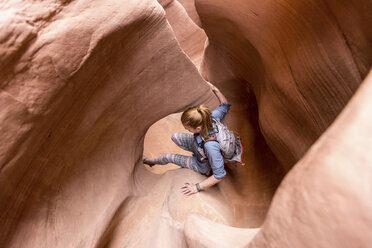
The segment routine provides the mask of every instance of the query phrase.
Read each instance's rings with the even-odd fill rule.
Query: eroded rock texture
[[[313,247],[367,247],[371,240],[371,185],[372,165],[370,132],[372,128],[370,99],[372,83],[370,75],[340,115],[339,115],[371,68],[371,4],[368,0],[343,2],[333,1],[237,1],[203,0],[158,1],[152,0],[102,1],[0,1],[0,107],[0,227],[0,247]],[[158,175],[152,173],[141,164],[145,134],[152,124],[165,117],[172,121],[161,122],[150,135],[150,144],[169,138],[172,131],[179,131],[173,114],[193,105],[204,103],[213,108],[219,103],[207,86],[205,79],[217,85],[234,104],[225,122],[243,137],[245,167],[227,167],[228,175],[218,186],[190,197],[183,196],[179,189],[185,181],[198,182],[205,178],[189,170],[179,169]],[[151,147],[153,154],[174,149],[169,142],[165,145]],[[285,171],[289,172],[277,190]]]
[[[209,40],[202,69],[204,77],[223,87],[224,82],[243,81],[244,86],[254,93],[258,105],[260,129],[271,149],[284,167],[288,169],[302,157],[304,153],[337,116],[365,77],[371,65],[371,35],[367,28],[371,15],[370,10],[371,4],[365,1],[356,4],[351,0],[342,7],[334,1],[267,1],[263,3],[252,1],[238,1],[228,4],[223,1],[213,1],[201,0],[196,2],[196,6]],[[348,12],[346,19],[341,17],[343,12]]]

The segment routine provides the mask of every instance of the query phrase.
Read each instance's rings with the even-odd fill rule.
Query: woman
[[[220,91],[213,85],[209,84],[212,90],[220,102],[219,107],[211,112],[208,108],[203,105],[192,107],[183,112],[181,117],[181,121],[185,129],[194,134],[176,133],[172,135],[172,140],[180,147],[185,150],[193,153],[193,156],[187,156],[176,154],[167,154],[161,157],[153,159],[143,158],[143,163],[147,164],[152,167],[156,164],[162,164],[173,163],[185,168],[191,169],[209,178],[195,184],[188,182],[182,187],[183,194],[191,195],[214,185],[221,181],[225,177],[226,173],[224,166],[224,160],[221,152],[220,145],[217,141],[214,134],[218,131],[214,120],[221,121],[227,113],[231,105]]]

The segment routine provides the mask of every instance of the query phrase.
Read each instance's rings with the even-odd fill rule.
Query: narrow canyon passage
[[[0,169],[0,247],[329,247],[368,247],[371,241],[371,207],[372,143],[370,137],[372,109],[370,97],[372,86],[370,72],[372,61],[371,4],[369,0],[339,2],[332,0],[280,1],[164,0],[128,0],[123,3],[115,0],[20,1],[0,1],[1,24],[0,29]],[[189,197],[183,195],[180,190],[185,181],[199,182],[205,177],[186,169],[165,170],[159,167],[147,168],[140,161],[143,153],[153,156],[176,150],[170,139],[172,132],[185,132],[179,121],[179,113],[191,106],[205,104],[213,109],[218,106],[218,101],[205,81],[213,83],[223,92],[233,105],[224,122],[242,136],[244,147],[243,167],[226,167],[228,174],[217,186]]]
[[[233,106],[224,120],[230,128],[240,135],[243,141],[244,151],[243,161],[248,165],[244,167],[226,167],[228,175],[219,185],[224,201],[228,202],[229,218],[225,223],[237,227],[257,227],[261,225],[265,216],[273,195],[285,172],[268,147],[259,129],[257,105],[255,97],[244,80],[229,78],[222,81],[219,78],[210,82],[218,84]],[[166,12],[166,16],[182,49],[188,56],[197,68],[202,71],[200,67],[207,38],[203,30],[199,27],[200,23],[199,16],[193,17],[196,8],[191,4],[184,7],[186,3],[174,1],[161,2]],[[179,153],[187,155],[182,149],[178,149],[170,139],[171,135],[176,132],[186,132],[180,122],[180,114],[174,114],[163,119],[152,126],[147,134],[145,141],[145,155],[155,157],[170,153]],[[216,77],[227,77],[230,75],[222,75],[224,69],[216,68],[212,74]],[[156,166],[149,170],[159,174],[165,171],[164,166]],[[212,109],[218,106],[218,100],[208,106]],[[217,62],[222,59],[211,57]],[[170,165],[171,170],[179,167]]]

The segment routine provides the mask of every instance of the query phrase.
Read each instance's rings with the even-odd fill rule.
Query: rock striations
[[[0,1],[0,247],[269,247],[368,247],[371,242],[372,209],[372,142],[370,131],[372,127],[372,75],[367,76],[372,64],[371,2],[367,0],[339,2],[335,0],[256,1],[188,0],[88,0]],[[211,82],[221,89],[233,105],[225,122],[243,137],[245,167],[226,166],[227,175],[218,186],[188,197],[182,195],[180,188],[185,181],[199,182],[205,177],[189,170],[179,169],[154,174],[142,164],[141,159],[144,149],[156,155],[175,149],[169,141],[171,133],[184,131],[178,122],[179,113],[188,107],[203,103],[212,108],[218,106],[218,102],[205,81]]]

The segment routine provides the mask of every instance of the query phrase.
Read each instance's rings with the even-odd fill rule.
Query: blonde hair
[[[201,126],[201,128],[200,135],[203,140],[207,138],[208,136],[208,132],[213,130],[212,118],[211,111],[206,106],[202,105],[199,106],[193,107],[192,107],[183,112],[182,116],[181,117],[181,121],[183,125],[188,126],[195,129],[196,128],[200,126]]]

